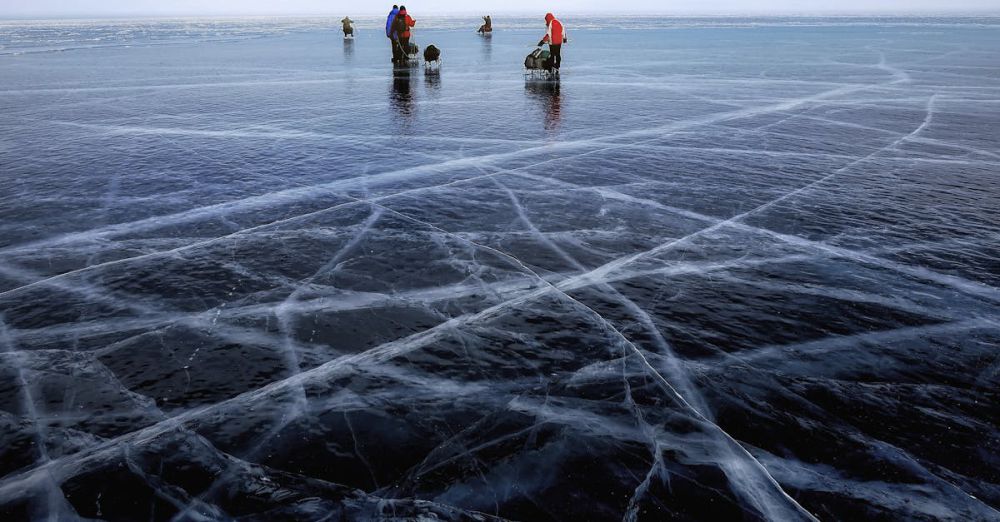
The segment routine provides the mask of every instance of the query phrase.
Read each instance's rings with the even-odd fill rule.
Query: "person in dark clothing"
[[[484,35],[492,33],[492,23],[491,16],[488,15],[483,17],[484,23],[478,30],[477,32]]]

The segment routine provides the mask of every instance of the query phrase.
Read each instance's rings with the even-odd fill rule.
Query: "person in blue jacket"
[[[388,16],[386,24],[386,35],[390,40],[392,47],[393,63],[396,63],[399,53],[397,49],[398,45],[396,35],[393,29],[393,24],[399,12],[399,6],[394,4]]]

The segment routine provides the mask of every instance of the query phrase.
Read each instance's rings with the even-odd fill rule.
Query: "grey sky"
[[[464,0],[416,0],[407,3],[411,11],[438,14],[452,13],[459,14],[486,12],[515,12],[528,13],[546,10],[562,12],[617,12],[629,14],[766,14],[931,13],[1000,11],[997,0],[667,0],[660,1],[644,0],[517,0],[485,1],[477,5]],[[362,4],[355,0],[1,0],[0,17],[52,17],[69,16],[78,17],[119,16],[244,15],[283,14],[352,15],[381,14],[392,2],[374,2],[367,0]]]

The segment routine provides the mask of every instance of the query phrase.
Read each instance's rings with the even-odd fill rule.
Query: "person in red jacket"
[[[555,18],[552,13],[547,13],[545,16],[547,27],[547,32],[543,39],[539,42],[538,47],[548,42],[551,56],[550,60],[552,65],[550,69],[553,68],[558,72],[561,64],[561,48],[562,44],[568,42],[568,39],[564,28],[561,22]]]
[[[407,14],[406,6],[400,6],[400,8],[393,26],[393,31],[399,44],[401,55],[399,60],[404,63],[407,59],[406,55],[409,54],[411,33],[410,28],[415,26],[415,20]]]

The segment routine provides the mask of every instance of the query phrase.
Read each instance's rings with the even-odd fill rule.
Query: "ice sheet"
[[[449,520],[999,519],[1000,320],[1000,23],[992,19],[564,19],[571,32],[560,84],[525,82],[520,64],[545,29],[530,19],[498,20],[489,40],[454,19],[432,19],[415,31],[415,42],[443,49],[441,74],[392,72],[388,45],[373,20],[360,19],[358,39],[345,43],[328,19],[0,24],[0,404],[0,514],[4,519],[321,520],[434,517]]]

